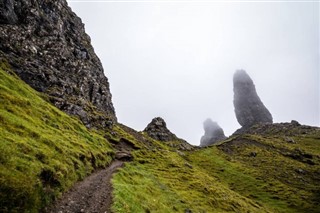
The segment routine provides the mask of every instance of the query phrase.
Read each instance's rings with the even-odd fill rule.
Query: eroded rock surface
[[[247,128],[255,124],[262,123],[272,123],[273,119],[271,114],[267,108],[264,105],[260,99],[256,91],[255,86],[252,80],[248,74],[243,70],[237,70],[233,77],[234,91],[234,101],[235,113],[238,121],[241,126]]]
[[[210,119],[206,119],[203,124],[204,129],[205,133],[201,138],[200,142],[200,146],[203,147],[211,145],[219,141],[226,139],[226,137],[223,130],[218,124],[217,122],[214,122]]]
[[[108,80],[105,76],[101,63],[96,55],[90,42],[90,37],[84,32],[84,25],[79,17],[75,15],[68,6],[66,0],[58,0],[54,1],[46,0],[6,0],[0,2],[0,63],[8,62],[19,77],[35,89],[41,92],[48,94],[52,103],[62,110],[70,114],[77,115],[88,127],[95,126],[107,126],[113,123],[116,119],[114,108],[111,99]]]
[[[194,146],[190,144],[186,141],[180,138],[179,138],[168,129],[165,121],[161,117],[157,117],[153,119],[152,120],[143,131],[143,132],[147,133],[147,135],[156,140],[166,142],[167,145],[177,150],[193,150]]]
[[[161,117],[157,117],[153,119],[152,120],[147,126],[144,130],[150,137],[156,140],[163,141],[172,141],[178,139],[176,135],[171,132],[167,127],[166,122]]]

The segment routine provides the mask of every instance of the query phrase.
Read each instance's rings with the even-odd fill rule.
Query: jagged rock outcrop
[[[166,141],[172,141],[178,139],[176,135],[174,134],[167,128],[166,123],[161,117],[155,117],[157,118],[153,118],[152,120],[143,131],[147,133],[150,137],[156,140],[168,142]]]
[[[217,123],[218,122],[214,122],[210,119],[206,119],[203,124],[204,129],[205,133],[204,134],[201,138],[200,142],[200,146],[203,147],[211,145],[219,141],[226,139],[226,137],[223,130]]]
[[[180,138],[179,138],[174,134],[167,128],[166,123],[161,117],[157,117],[153,119],[152,120],[143,131],[144,132],[150,137],[156,140],[166,142],[167,145],[177,150],[193,150],[195,146],[193,146],[186,141]]]
[[[237,119],[239,123],[242,127],[247,128],[255,124],[262,123],[272,123],[273,119],[271,114],[267,108],[264,105],[257,94],[254,83],[248,74],[243,70],[237,70],[233,77],[234,91],[234,101],[235,112]]]
[[[111,101],[108,79],[105,77],[101,63],[96,55],[90,42],[90,37],[85,33],[84,26],[80,18],[75,15],[68,6],[66,0],[58,0],[54,1],[46,0],[6,0],[0,2],[0,59],[9,63],[18,76],[38,91],[48,94],[51,102],[59,108],[67,113],[79,116],[86,126],[107,126],[116,121],[116,117],[113,105]]]

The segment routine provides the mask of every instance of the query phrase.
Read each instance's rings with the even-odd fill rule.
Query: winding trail
[[[82,181],[77,183],[66,193],[49,208],[45,213],[83,213],[81,212],[90,213],[111,213],[112,195],[112,188],[111,179],[113,174],[118,168],[123,166],[124,162],[120,160],[114,160],[108,168],[101,170],[95,172],[86,178]]]

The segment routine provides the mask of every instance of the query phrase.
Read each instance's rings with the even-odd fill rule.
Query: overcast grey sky
[[[90,36],[96,52],[103,64],[105,73],[109,80],[114,104],[119,122],[123,123],[137,130],[143,130],[153,117],[160,116],[164,118],[169,129],[179,137],[186,139],[190,143],[198,145],[204,132],[202,123],[207,117],[217,122],[224,130],[226,135],[231,135],[239,126],[234,113],[232,76],[236,69],[245,69],[254,81],[258,94],[263,102],[272,114],[275,122],[289,122],[294,119],[304,124],[319,126],[319,71],[319,2],[281,2],[232,2],[227,3],[202,1],[186,2],[120,2],[74,1],[68,0],[69,4],[85,24],[86,31]]]

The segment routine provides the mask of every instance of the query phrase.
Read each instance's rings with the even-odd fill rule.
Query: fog
[[[305,124],[319,126],[319,6],[317,2],[302,3],[286,2],[227,2],[177,2],[159,1],[155,2],[105,1],[74,1],[68,0],[69,4],[85,24],[86,31],[90,36],[96,52],[103,64],[106,75],[109,79],[113,102],[119,122],[123,123],[137,130],[143,130],[153,118],[159,116],[164,118],[170,131],[191,143],[198,145],[203,134],[203,122],[207,117],[219,123],[227,136],[240,127],[235,116],[233,102],[233,87],[232,78],[236,69],[245,69],[254,82],[259,97],[272,114],[274,122],[289,122],[293,119]]]
[[[221,140],[223,140],[226,138],[223,131],[217,122],[212,121],[209,117],[208,120],[207,118],[203,123],[203,128],[205,132],[205,134],[201,137],[200,142],[200,146],[208,146],[213,144]]]
[[[203,123],[203,127],[204,131],[209,133],[211,135],[213,134],[215,130],[219,128],[219,124],[218,126],[217,122],[213,122],[210,118],[207,118]]]

